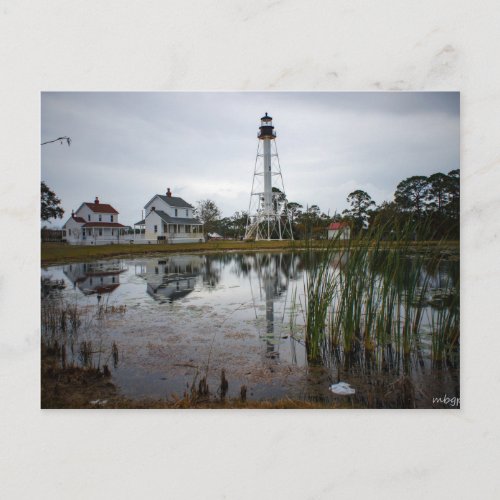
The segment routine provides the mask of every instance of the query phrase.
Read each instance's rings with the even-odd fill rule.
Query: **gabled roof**
[[[87,205],[90,209],[92,211],[95,213],[113,213],[118,214],[119,212],[115,210],[112,206],[108,204],[98,203],[93,203],[85,202],[81,205]]]
[[[78,217],[73,215],[72,216],[71,215],[65,223],[64,222],[63,228],[65,228],[68,223],[73,220],[75,222],[80,224],[84,224],[86,222],[82,217]]]
[[[134,226],[139,225],[144,225],[145,223],[145,219],[142,220],[134,224]]]
[[[344,222],[333,222],[335,223],[331,223],[328,227],[329,230],[338,230],[340,229],[349,227],[349,224]]]
[[[200,225],[202,224],[198,219],[194,218],[192,218],[172,217],[165,213],[166,212],[156,210],[156,211],[150,213],[156,213],[163,221],[167,223],[178,224],[196,224]]]
[[[169,197],[164,195],[161,195],[157,194],[148,202],[144,208],[145,208],[152,202],[155,197],[158,197],[170,206],[180,208],[195,208],[190,204],[186,202],[186,201],[179,197],[172,197],[174,196]]]

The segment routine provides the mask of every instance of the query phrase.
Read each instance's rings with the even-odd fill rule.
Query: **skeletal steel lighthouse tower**
[[[284,187],[276,144],[276,133],[270,116],[266,113],[261,119],[258,135],[258,144],[247,223],[245,235],[245,239],[266,240],[272,240],[293,239],[291,224]]]

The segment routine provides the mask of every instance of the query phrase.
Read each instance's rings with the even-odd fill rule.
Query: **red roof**
[[[337,230],[348,227],[350,226],[346,223],[342,222],[333,222],[335,223],[331,223],[328,228],[330,230]]]
[[[79,223],[85,223],[85,220],[81,217],[73,216],[73,220]]]
[[[94,203],[84,202],[84,204],[88,206],[93,212],[98,213],[114,213],[118,214],[118,213],[110,204]]]
[[[117,227],[115,228],[121,227],[125,227],[124,225],[114,222],[86,222],[83,227]]]

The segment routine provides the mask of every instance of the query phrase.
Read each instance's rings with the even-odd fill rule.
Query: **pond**
[[[114,259],[47,267],[41,270],[47,286],[42,288],[42,335],[50,335],[50,329],[44,315],[54,303],[63,301],[78,310],[78,331],[67,343],[67,359],[77,364],[109,365],[112,375],[112,380],[122,394],[130,398],[178,398],[205,374],[211,394],[218,394],[222,369],[228,381],[228,397],[239,397],[241,386],[246,385],[248,399],[276,399],[286,397],[303,400],[326,401],[345,400],[346,396],[335,394],[329,388],[337,382],[347,382],[355,391],[350,400],[355,407],[450,407],[434,398],[459,398],[459,366],[458,355],[437,361],[432,358],[432,309],[443,309],[443,304],[430,302],[422,306],[423,318],[417,348],[403,355],[388,344],[373,352],[357,349],[348,355],[338,348],[322,350],[322,356],[313,362],[307,352],[304,331],[306,320],[306,281],[314,262],[299,253],[253,253],[153,255],[142,258]],[[439,291],[458,268],[458,262],[445,262],[427,271],[430,288]],[[91,359],[82,355],[81,342],[91,342]]]

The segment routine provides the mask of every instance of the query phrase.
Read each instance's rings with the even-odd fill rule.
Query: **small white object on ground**
[[[355,389],[351,387],[348,383],[344,382],[339,382],[339,383],[331,385],[330,390],[334,393],[340,395],[350,395],[355,394]]]

